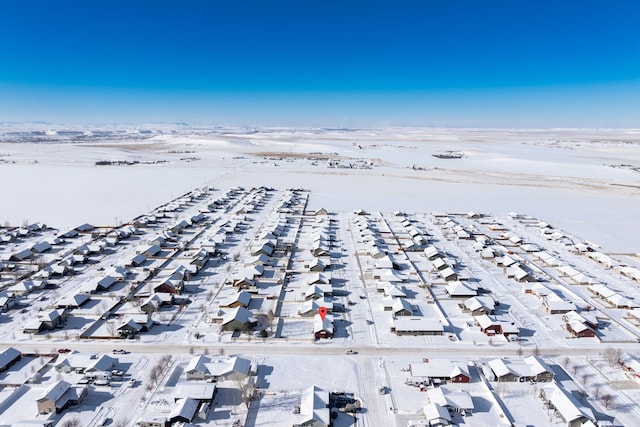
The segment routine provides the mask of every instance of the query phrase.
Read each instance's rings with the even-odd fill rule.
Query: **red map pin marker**
[[[323,322],[327,313],[327,308],[323,306],[318,308],[318,312],[322,320]]]

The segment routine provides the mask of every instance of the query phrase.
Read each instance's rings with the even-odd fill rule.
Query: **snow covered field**
[[[221,188],[268,185],[275,188],[302,187],[313,191],[310,208],[325,207],[333,211],[365,210],[423,212],[466,212],[471,211],[505,214],[512,211],[527,213],[618,252],[632,252],[640,233],[637,199],[638,195],[640,151],[637,131],[609,130],[485,130],[407,129],[340,131],[272,129],[260,131],[238,129],[206,131],[178,129],[153,136],[132,133],[131,140],[68,143],[0,144],[0,190],[2,197],[0,220],[19,225],[24,220],[41,221],[58,228],[71,227],[84,222],[109,225],[128,220],[196,187],[209,184]],[[131,166],[94,166],[97,161],[167,162],[138,164]],[[464,154],[461,159],[441,159],[432,156],[452,151]],[[360,161],[373,162],[372,169],[346,169],[350,164],[360,165]],[[339,168],[327,168],[328,156],[337,159]],[[310,153],[323,160],[309,161]]]
[[[0,291],[7,304],[0,316],[0,350],[11,345],[28,355],[0,376],[0,425],[47,418],[58,426],[75,417],[84,425],[132,425],[146,417],[177,417],[176,384],[186,381],[188,362],[197,354],[220,358],[239,355],[250,359],[258,371],[248,381],[257,392],[247,407],[239,380],[220,381],[210,409],[192,420],[195,425],[279,426],[292,424],[296,410],[304,413],[305,389],[315,386],[340,403],[350,395],[362,405],[360,412],[340,414],[333,425],[402,426],[425,419],[424,405],[437,402],[448,408],[453,423],[468,425],[565,425],[540,396],[562,395],[522,372],[525,355],[544,358],[558,385],[572,398],[553,400],[560,413],[618,426],[640,423],[639,386],[633,379],[633,360],[627,361],[628,374],[615,359],[640,352],[640,174],[640,136],[633,130],[541,130],[411,129],[343,130],[144,128],[97,138],[95,132],[69,140],[63,128],[53,128],[43,135],[15,126],[0,130],[0,219],[5,225],[0,231]],[[111,354],[113,349],[127,349],[113,368],[125,373],[107,386],[90,384],[85,400],[57,415],[37,415],[35,402],[50,384],[63,380],[75,385],[81,375],[53,369],[51,359],[63,347],[87,354]],[[454,361],[470,381],[423,386],[411,365],[440,366],[439,360]],[[330,306],[331,339],[317,338],[317,306]],[[53,327],[33,330],[33,321],[63,308],[65,320]],[[511,372],[503,374],[487,368],[497,358],[515,362]],[[174,356],[157,380],[149,375],[164,353]],[[250,331],[229,325],[244,322],[237,305],[248,309]],[[416,337],[416,324],[431,331]],[[88,301],[76,304],[79,295],[88,295]],[[77,237],[62,235],[79,229]],[[473,409],[461,409],[471,400]]]

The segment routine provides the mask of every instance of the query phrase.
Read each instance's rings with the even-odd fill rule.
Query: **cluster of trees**
[[[164,373],[168,369],[171,364],[173,360],[171,355],[163,355],[157,363],[152,368],[149,373],[149,383],[146,388],[150,390],[154,387],[158,385],[162,378]]]
[[[112,165],[118,166],[125,165],[148,164],[155,164],[166,163],[169,161],[165,160],[149,161],[141,162],[136,160],[132,161],[122,160],[116,160],[112,161],[108,160],[101,160],[95,162],[95,166],[114,166]]]

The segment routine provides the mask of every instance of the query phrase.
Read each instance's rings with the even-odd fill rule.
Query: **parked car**
[[[358,353],[358,352],[351,349],[349,349],[344,352],[349,355],[354,355]]]
[[[122,349],[116,349],[112,350],[112,353],[115,354],[128,354],[128,352],[126,350]]]
[[[58,353],[62,354],[69,353],[73,350],[66,348],[60,348],[59,350],[58,348]]]

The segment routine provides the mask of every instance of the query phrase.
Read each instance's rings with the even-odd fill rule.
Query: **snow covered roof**
[[[314,333],[325,331],[333,333],[334,331],[334,326],[333,319],[329,316],[325,316],[324,321],[319,314],[314,316]]]
[[[169,415],[169,419],[180,418],[186,419],[190,421],[194,418],[198,407],[199,407],[200,401],[188,397],[181,399],[177,399]]]
[[[176,384],[173,394],[174,399],[180,399],[191,398],[195,400],[205,401],[213,399],[216,389],[216,384],[202,381],[194,382],[183,382]]]
[[[223,319],[222,324],[225,325],[233,321],[236,321],[244,324],[248,323],[252,323],[256,320],[253,316],[252,312],[244,307],[240,306],[231,310],[226,314],[224,315]]]
[[[472,289],[468,286],[460,281],[455,281],[457,282],[453,282],[446,287],[446,291],[450,296],[463,297],[465,296],[470,297],[477,295],[477,291]]]
[[[301,393],[300,408],[300,414],[294,414],[293,425],[295,427],[311,425],[322,425],[329,426],[331,421],[330,416],[330,409],[328,408],[329,400],[329,393],[315,386],[311,386]]]
[[[54,402],[58,401],[67,391],[71,386],[71,384],[65,381],[59,381],[54,383],[48,388],[43,392],[37,400],[50,400]]]
[[[579,419],[584,418],[591,421],[595,421],[592,411],[588,408],[582,405],[572,396],[554,381],[542,387],[541,390],[549,401],[552,403],[556,410],[561,416],[567,424]]]
[[[424,406],[423,410],[426,418],[429,424],[427,425],[436,425],[431,423],[433,422],[444,421],[448,423],[452,422],[451,416],[449,412],[446,408],[442,406],[437,403],[429,403]]]
[[[461,374],[468,377],[470,376],[466,365],[443,358],[429,358],[427,363],[411,363],[411,372],[413,377],[426,378],[453,378]]]
[[[0,369],[5,367],[12,362],[21,356],[22,353],[18,350],[12,347],[8,347],[0,352]]]
[[[226,299],[226,300],[220,303],[220,307],[228,307],[234,304],[234,303],[238,303],[246,308],[248,306],[251,300],[251,293],[244,291],[240,291]]]
[[[427,395],[431,403],[435,403],[445,407],[460,410],[471,411],[475,408],[471,397],[469,393],[462,391],[458,391],[454,392],[449,390],[447,387],[443,386],[427,390]]]
[[[437,332],[442,333],[444,330],[443,326],[439,320],[435,318],[401,316],[393,319],[393,322],[396,332]]]

